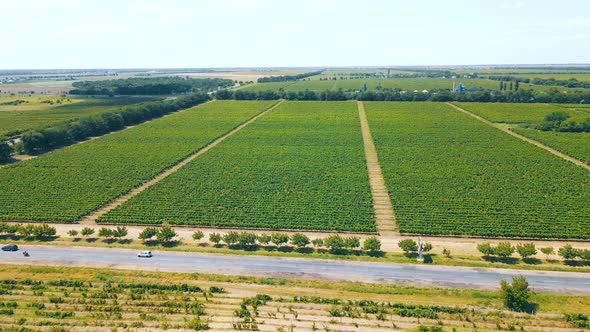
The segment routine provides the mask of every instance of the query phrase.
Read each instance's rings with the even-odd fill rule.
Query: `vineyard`
[[[287,102],[234,135],[204,155],[101,218],[99,222],[158,224],[165,220],[172,224],[184,224],[204,226],[285,229],[331,230],[374,232],[375,227],[359,121],[355,102]]]
[[[36,158],[0,168],[0,182],[3,190],[0,194],[0,220],[77,221],[83,216],[153,177],[269,106],[275,102],[235,102],[229,101],[210,103],[181,112],[132,128],[111,134],[85,143],[71,146]]]
[[[561,238],[590,238],[590,208],[586,202],[590,201],[590,178],[585,170],[454,110],[443,104],[427,103],[365,103],[367,112],[385,178],[393,203],[400,231],[414,233],[520,237]]]
[[[357,79],[343,79],[331,80],[333,79],[320,80],[312,78],[310,81],[302,80],[291,82],[263,83],[253,85],[244,89],[247,91],[258,91],[277,90],[281,88],[288,92],[298,92],[308,90],[317,92],[321,92],[327,90],[336,90],[341,89],[345,91],[350,90],[363,90],[364,84],[366,84],[368,90],[373,91],[381,88],[386,89],[417,90],[421,91],[425,89],[429,90],[434,89],[451,89],[453,85],[453,79],[417,78],[397,78],[381,79],[377,78]],[[498,83],[494,81],[483,79],[464,79],[460,81],[467,87],[482,87],[490,89],[497,89]]]
[[[537,124],[543,121],[545,117],[553,112],[564,111],[556,106],[545,104],[533,104],[511,103],[469,103],[457,102],[456,105],[462,108],[478,115],[492,122],[517,124]]]
[[[152,97],[146,97],[99,99],[81,99],[73,97],[61,98],[49,98],[17,96],[12,98],[19,100],[23,100],[28,102],[13,106],[0,106],[0,136],[24,131],[29,129],[47,126],[51,124],[69,120],[73,120],[82,116],[95,115],[108,112],[119,109],[125,106],[147,101],[158,100]]]
[[[565,132],[545,131],[541,131],[533,129],[516,127],[511,129],[522,135],[538,141],[546,145],[575,158],[590,164],[590,133],[577,133]]]
[[[402,286],[285,279],[240,277],[193,274],[141,272],[53,267],[2,266],[0,277],[0,331],[189,331],[202,330],[225,331],[245,330],[254,331],[357,331],[384,332],[394,330],[416,331],[479,330],[520,330],[553,329],[563,331],[580,331],[567,318],[575,312],[585,312],[588,308],[588,297],[544,294],[536,295],[533,300],[541,304],[535,315],[525,315],[503,309],[498,291],[431,289]]]

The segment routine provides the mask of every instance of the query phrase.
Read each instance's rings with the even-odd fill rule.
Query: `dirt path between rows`
[[[499,124],[494,123],[486,119],[471,112],[461,108],[451,103],[446,104],[457,110],[470,116],[480,121],[491,126],[500,130],[510,135],[547,151],[561,158],[585,169],[590,171],[590,165],[589,165],[582,161],[574,158],[550,147],[538,141],[529,138],[514,132],[509,129],[509,127],[503,126]]]
[[[357,105],[359,116],[363,140],[370,186],[372,195],[377,229],[380,235],[384,236],[385,234],[390,235],[396,231],[395,215],[378,159],[377,153],[371,133],[363,103],[362,101],[357,101]]]
[[[96,220],[110,211],[121,205],[148,188],[174,173],[187,164],[205,153],[216,146],[227,138],[234,134],[258,119],[259,118],[279,106],[285,100],[280,100],[271,107],[259,113],[245,122],[217,139],[195,153],[189,156],[170,168],[126,194],[120,196],[114,200],[88,215],[82,218],[80,222],[81,225],[96,225]]]

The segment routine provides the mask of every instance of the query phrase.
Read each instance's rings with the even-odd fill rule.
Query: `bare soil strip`
[[[121,196],[81,219],[80,224],[85,225],[96,225],[96,220],[105,214],[126,202],[133,197],[177,171],[187,164],[205,153],[229,137],[280,105],[285,100],[281,100],[271,107],[253,117],[201,149],[155,177],[139,186],[128,193]]]
[[[373,139],[370,130],[365,111],[363,101],[358,101],[357,103],[366,158],[370,186],[373,199],[373,203],[376,220],[377,229],[380,234],[396,232],[396,227],[394,211],[382,173]]]
[[[473,117],[482,122],[498,129],[510,135],[547,151],[561,158],[585,169],[590,171],[590,165],[589,165],[582,161],[574,158],[543,144],[540,142],[529,138],[514,132],[510,130],[508,126],[494,123],[479,116],[471,112],[461,108],[451,103],[446,104],[450,106],[458,111],[462,112]]]

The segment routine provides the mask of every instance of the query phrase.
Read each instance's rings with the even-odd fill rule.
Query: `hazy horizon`
[[[553,1],[518,1],[510,0],[493,2],[433,1],[410,2],[377,0],[366,3],[347,0],[312,0],[290,1],[262,0],[205,0],[195,1],[123,0],[88,1],[76,0],[32,0],[3,2],[4,13],[10,13],[0,23],[0,29],[13,32],[4,34],[5,51],[0,55],[0,67],[5,70],[62,69],[266,68],[429,66],[554,65],[589,64],[590,42],[590,2],[575,0],[556,7]]]

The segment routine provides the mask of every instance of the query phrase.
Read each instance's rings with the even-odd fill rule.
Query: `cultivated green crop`
[[[178,171],[104,216],[99,221],[134,223],[159,223],[164,219],[173,224],[187,224],[207,226],[356,231],[373,232],[375,228],[359,121],[355,103],[350,102],[287,102],[259,119]]]
[[[48,107],[47,104],[35,106],[29,106],[29,104],[23,104],[16,106],[3,106],[0,110],[0,136],[24,131],[30,129],[37,128],[64,121],[73,120],[85,116],[94,115],[108,112],[119,109],[125,106],[147,101],[157,100],[157,98],[149,97],[131,98],[125,97],[121,98],[101,99],[85,99],[81,101],[77,101],[75,97],[69,97],[76,102],[69,104]],[[22,98],[28,100],[24,97],[13,97],[17,99]]]
[[[494,128],[442,104],[430,103],[369,103],[365,104],[387,186],[391,196],[400,230],[404,232],[438,234],[460,234],[490,236],[500,236],[590,238],[590,177],[587,171],[530,144],[510,136]]]
[[[538,141],[559,151],[590,164],[590,133],[554,132],[556,131],[543,131],[526,128],[515,127],[512,130],[520,134]]]
[[[81,144],[75,145],[26,161],[0,168],[0,181],[2,188],[0,195],[0,220],[16,220],[75,221],[92,211],[153,177],[274,103],[275,102],[247,102],[225,101],[210,103],[181,112]]]
[[[535,103],[531,104],[527,103],[478,103],[456,102],[455,104],[460,107],[478,115],[490,121],[499,123],[524,124],[537,124],[543,121],[546,116],[554,112],[563,111],[567,113],[572,113],[552,105]]]

